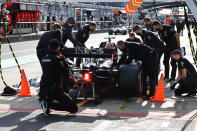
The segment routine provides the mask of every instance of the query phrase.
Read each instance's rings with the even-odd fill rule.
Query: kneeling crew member
[[[130,32],[129,34],[129,38],[125,41],[128,42],[133,42],[142,43],[142,41],[138,38],[136,38],[135,34],[132,32]]]
[[[176,89],[175,90],[175,96],[178,96],[185,93],[188,93],[187,97],[188,96],[192,96],[196,95],[197,81],[197,73],[194,67],[187,59],[182,57],[180,52],[178,49],[171,52],[171,55],[172,59],[176,60],[178,64],[178,69],[179,71],[178,76],[174,84],[170,87],[172,91],[173,89],[174,91],[174,89],[177,83],[178,85],[179,83],[179,87]]]
[[[156,78],[157,74],[156,69],[156,60],[157,56],[155,51],[149,47],[143,44],[134,42],[130,42],[118,41],[116,45],[118,49],[122,51],[123,54],[122,54],[121,58],[118,63],[118,65],[120,65],[124,63],[129,64],[134,59],[137,61],[142,61],[143,77],[143,90],[142,94],[145,98],[149,99],[147,98],[154,96],[155,92]],[[149,77],[150,81],[150,93],[151,94],[147,95],[147,77]]]
[[[65,83],[64,80],[68,80],[69,78],[69,71],[67,62],[66,62],[64,57],[62,57],[58,56],[60,49],[60,42],[54,39],[49,42],[49,53],[43,58],[42,62],[43,68],[43,72],[40,85],[39,100],[42,102],[41,107],[42,107],[45,114],[49,114],[50,110],[51,109],[63,111],[67,111],[71,113],[75,113],[78,111],[78,107],[77,106],[65,92],[67,92],[64,90],[68,88],[69,87],[65,87]]]

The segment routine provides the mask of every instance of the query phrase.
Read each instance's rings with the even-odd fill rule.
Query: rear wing
[[[65,57],[74,58],[109,58],[116,59],[118,57],[117,52],[117,50],[115,49],[99,48],[87,49],[89,48],[84,48],[78,47],[80,48],[64,48],[64,50],[62,52]]]

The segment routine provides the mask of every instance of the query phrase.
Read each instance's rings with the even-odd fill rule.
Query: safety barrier
[[[8,20],[4,19],[3,20],[3,26],[5,33],[5,37],[8,43],[8,45],[11,51],[12,55],[14,58],[20,73],[22,79],[22,73],[21,68],[16,57],[12,47],[10,43],[9,37],[8,34],[8,28],[7,30],[8,25],[7,27],[8,22],[5,22]],[[5,81],[3,76],[1,64],[0,65],[0,72],[1,78],[5,86],[8,87],[7,83]],[[1,62],[1,47],[0,49],[0,64]],[[0,40],[0,46],[2,43],[1,38]],[[1,17],[2,15],[3,17],[3,13],[1,13]],[[1,8],[1,12],[2,12],[2,6]],[[20,84],[19,85],[20,87]]]
[[[197,64],[196,53],[193,42],[190,30],[188,18],[187,13],[185,8],[184,6],[184,11],[185,15],[184,13],[185,17],[185,21],[188,33],[188,34],[190,45],[191,50],[193,59],[196,67],[197,67]]]
[[[23,30],[22,26],[23,28],[25,24],[30,24],[32,29],[32,34],[34,30],[37,35],[38,33],[38,29],[37,31],[38,24],[50,24],[50,29],[52,25],[52,22],[17,22],[16,25],[16,30],[18,35],[19,35],[21,41],[22,37],[22,28]]]
[[[193,33],[194,33],[196,40],[196,49],[197,47],[197,24],[196,22],[195,27]],[[196,50],[196,61],[197,59],[197,48]]]

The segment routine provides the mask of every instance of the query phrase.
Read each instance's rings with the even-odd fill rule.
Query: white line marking
[[[35,44],[36,43],[37,44],[39,40],[32,40],[34,41],[30,41],[18,42],[12,42],[11,45],[14,46],[29,45],[26,43],[30,43]],[[3,46],[10,46],[6,43],[4,44],[1,45]]]
[[[92,130],[94,131],[103,131],[110,123],[111,125],[111,121],[104,121],[102,122],[97,126]]]
[[[14,51],[15,55],[17,53],[19,53],[31,51],[36,51],[36,49],[29,49],[31,50],[18,51]],[[2,54],[2,56],[5,55],[12,54],[11,51],[10,53],[6,53]]]

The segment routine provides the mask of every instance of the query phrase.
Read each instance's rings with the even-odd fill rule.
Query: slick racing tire
[[[109,29],[108,32],[109,35],[113,35],[114,31],[111,29]]]
[[[143,75],[141,66],[138,64],[125,64],[124,66],[124,64],[120,66],[120,70],[119,83],[119,88],[120,92],[126,94],[124,95],[135,96],[139,96],[142,91],[143,86],[142,82],[143,84],[142,75]]]

